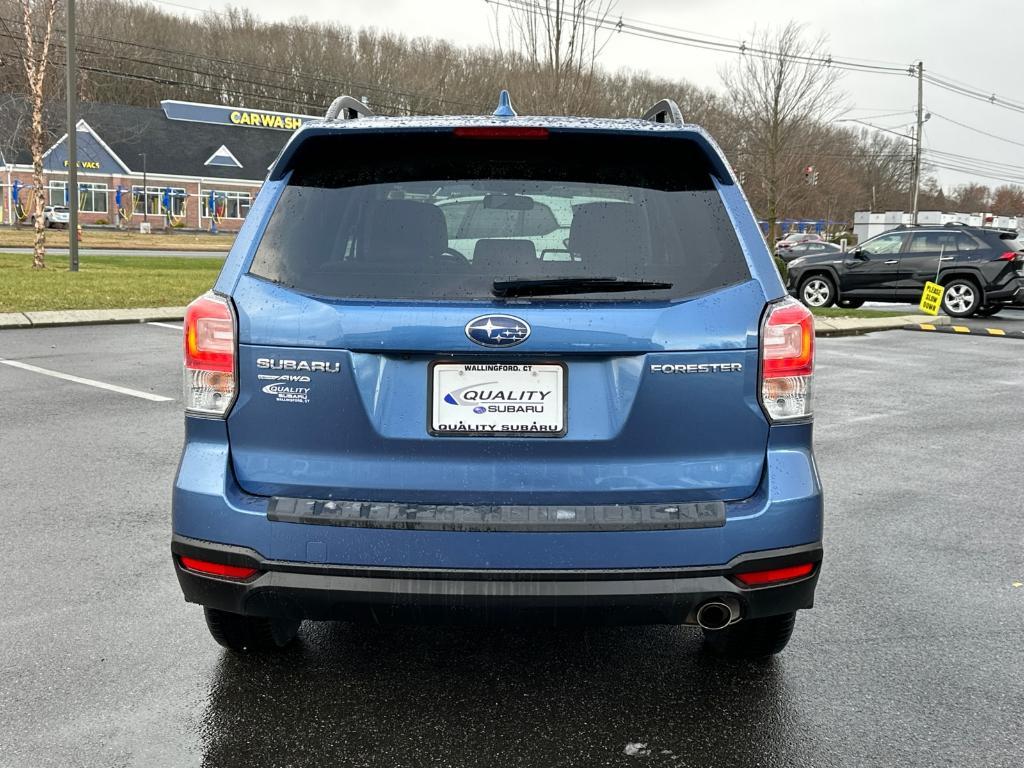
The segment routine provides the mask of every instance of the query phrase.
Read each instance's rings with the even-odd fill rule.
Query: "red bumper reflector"
[[[547,139],[550,131],[545,127],[533,126],[463,126],[454,128],[453,132],[456,137],[463,138],[488,139]]]
[[[180,559],[183,568],[199,573],[233,579],[247,579],[259,572],[255,568],[236,566],[210,562],[183,556]]]
[[[796,579],[810,574],[814,567],[813,563],[805,563],[805,564],[769,570],[735,574],[736,578],[747,586],[757,586]]]

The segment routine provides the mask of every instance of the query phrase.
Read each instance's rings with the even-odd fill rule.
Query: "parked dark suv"
[[[858,307],[867,300],[918,303],[925,282],[936,280],[945,287],[942,305],[945,312],[953,317],[992,316],[1008,304],[1024,304],[1024,248],[1015,231],[950,224],[942,226],[899,227],[868,240],[846,253],[822,253],[795,259],[788,264],[788,289],[808,307],[827,307],[837,303],[845,307]]]

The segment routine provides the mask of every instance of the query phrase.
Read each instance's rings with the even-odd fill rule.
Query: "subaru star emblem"
[[[468,338],[478,344],[486,346],[499,347],[513,346],[521,343],[527,339],[531,332],[530,326],[524,321],[514,316],[502,315],[486,315],[472,319],[465,327],[465,332]]]

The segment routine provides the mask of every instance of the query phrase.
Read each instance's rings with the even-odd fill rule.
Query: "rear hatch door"
[[[414,133],[352,132],[311,138],[295,152],[280,196],[248,270],[232,292],[239,322],[238,397],[228,421],[234,471],[242,488],[256,494],[306,498],[442,504],[623,504],[739,499],[751,495],[761,479],[769,427],[757,401],[759,324],[766,296],[751,274],[703,148],[681,137],[554,130],[526,137],[458,135],[450,130]],[[452,201],[468,198],[495,215],[480,218],[471,233],[445,218]],[[557,210],[566,235],[555,240],[540,222]]]

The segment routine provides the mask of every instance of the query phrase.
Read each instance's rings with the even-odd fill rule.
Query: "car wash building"
[[[81,222],[86,225],[105,225],[137,228],[147,222],[153,230],[166,227],[229,231],[238,231],[271,164],[293,131],[312,116],[176,101],[162,101],[159,109],[86,102],[80,105],[77,129],[77,160]],[[5,157],[0,177],[3,224],[30,223],[33,209],[31,156],[27,146],[13,157]],[[66,205],[68,201],[67,172],[69,162],[66,133],[47,149],[43,162],[48,205]]]

